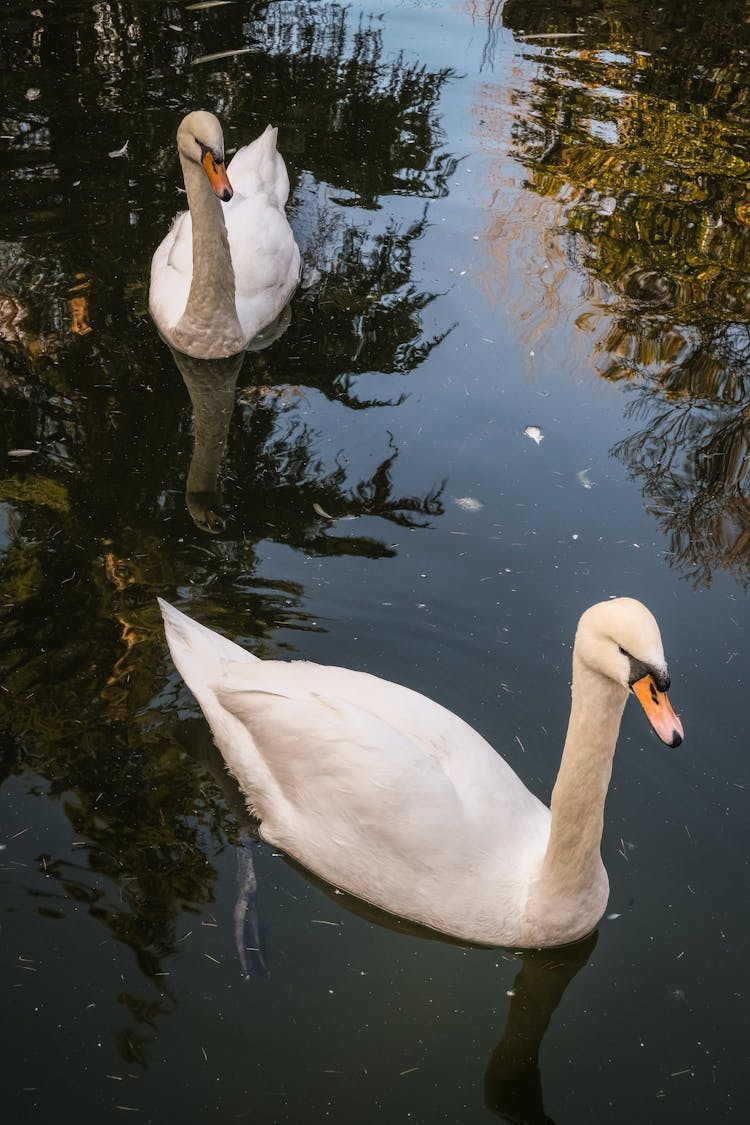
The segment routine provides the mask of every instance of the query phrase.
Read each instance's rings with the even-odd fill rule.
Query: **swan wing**
[[[294,292],[300,277],[300,253],[284,210],[289,194],[289,179],[284,160],[276,148],[277,128],[268,126],[262,135],[236,153],[226,170],[234,193],[224,212],[235,276],[237,314],[244,333],[251,339],[278,316]]]
[[[214,689],[217,723],[211,722],[211,707],[203,706],[223,755],[260,818],[262,835],[331,883],[385,909],[450,933],[482,933],[476,913],[500,909],[517,917],[530,867],[541,860],[548,834],[548,811],[528,792],[510,768],[477,733],[445,709],[418,694],[362,673],[305,663],[260,662],[257,666],[226,664]],[[497,934],[496,916],[487,932]]]
[[[249,144],[239,149],[227,166],[227,174],[234,192],[245,197],[260,193],[266,195],[277,209],[283,209],[288,199],[290,187],[286,165],[276,146],[278,129],[269,125],[262,134]],[[227,206],[231,210],[233,201]]]
[[[192,228],[190,212],[186,211],[177,216],[169,232],[157,248],[152,259],[149,295],[149,309],[157,326],[163,334],[173,328],[181,318],[186,307],[192,279]]]
[[[226,216],[227,230],[235,277],[235,298],[238,318],[245,335],[251,339],[278,316],[291,297],[298,283],[300,271],[300,255],[294,236],[284,213],[271,205],[264,195],[257,195],[238,200],[237,204]]]
[[[261,822],[261,834],[324,879],[384,909],[459,937],[499,944],[518,942],[529,878],[541,861],[549,834],[549,813],[487,742],[456,715],[416,692],[366,673],[305,662],[258,661],[228,641],[163,604],[167,637],[175,664],[200,704],[223,756]]]

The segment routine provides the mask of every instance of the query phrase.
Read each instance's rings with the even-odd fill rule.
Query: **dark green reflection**
[[[50,925],[84,908],[118,947],[132,951],[143,981],[116,997],[124,1022],[117,1034],[122,1059],[147,1066],[160,1015],[175,1004],[163,966],[180,952],[186,913],[203,912],[215,893],[216,859],[235,827],[221,791],[162,728],[175,694],[153,595],[188,589],[212,627],[245,635],[262,655],[279,630],[315,630],[302,585],[283,574],[257,574],[258,544],[272,541],[309,554],[390,558],[396,550],[382,527],[425,525],[442,514],[441,482],[394,483],[400,448],[384,428],[373,442],[373,458],[365,474],[351,469],[343,448],[326,458],[304,397],[354,410],[400,404],[408,394],[408,376],[442,339],[427,332],[422,319],[435,294],[421,289],[413,274],[413,248],[426,231],[430,201],[443,196],[455,161],[442,148],[437,104],[450,74],[385,50],[379,23],[334,4],[241,2],[201,11],[164,3],[80,3],[20,5],[8,15],[0,47],[0,142],[6,171],[0,183],[0,450],[9,451],[0,480],[0,767],[2,778],[34,776],[28,807],[37,809],[41,833],[50,801],[62,807],[75,841],[43,853],[26,882],[20,866],[12,877]],[[246,142],[270,121],[280,126],[280,142],[292,179],[291,216],[313,283],[295,297],[288,329],[267,348],[248,355],[239,388],[240,364],[182,372],[191,397],[146,313],[149,260],[169,220],[182,205],[173,135],[184,112],[199,106],[214,109],[222,119],[228,149]],[[195,62],[228,46],[244,52],[212,63]],[[419,202],[400,219],[392,202],[402,196]],[[361,376],[371,376],[378,390],[358,391]],[[353,518],[361,515],[372,517],[363,531]]]

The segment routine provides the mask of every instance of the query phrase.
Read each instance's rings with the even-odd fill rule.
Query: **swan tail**
[[[269,124],[261,135],[248,145],[238,150],[227,167],[227,174],[231,182],[241,196],[248,196],[260,190],[273,198],[280,209],[284,207],[288,198],[290,187],[285,163],[277,148],[278,127]]]
[[[167,642],[175,665],[190,687],[195,679],[196,671],[204,682],[212,666],[218,667],[220,662],[227,661],[256,663],[259,659],[228,639],[192,619],[159,597],[158,602],[163,617]]]

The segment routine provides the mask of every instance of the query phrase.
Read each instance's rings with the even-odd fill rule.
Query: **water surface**
[[[418,1121],[697,1122],[747,1114],[748,775],[744,689],[750,537],[748,532],[750,37],[744,4],[599,4],[292,3],[79,2],[6,5],[4,20],[0,264],[0,665],[0,913],[7,1120],[93,1120]],[[659,617],[687,740],[677,753],[659,746],[632,705],[626,712],[607,809],[603,850],[613,889],[596,941],[557,959],[466,948],[384,924],[248,837],[243,802],[217,761],[206,726],[168,659],[154,597],[160,594],[263,656],[303,657],[366,669],[427,692],[480,728],[540,797],[549,799],[565,730],[572,635],[583,608],[614,593],[641,597]],[[147,318],[148,262],[182,200],[173,136],[182,114],[201,105],[220,114],[230,149],[276,123],[292,181],[290,216],[312,283],[296,295],[288,329],[267,349],[210,369],[175,361]],[[250,856],[267,974],[244,980],[235,939],[234,910]]]

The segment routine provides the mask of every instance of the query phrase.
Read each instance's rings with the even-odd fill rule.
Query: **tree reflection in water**
[[[34,773],[38,792],[64,808],[76,849],[61,857],[31,851],[29,873],[14,869],[26,895],[57,919],[82,906],[138,961],[144,989],[119,996],[127,1024],[118,1039],[124,1060],[146,1065],[155,1022],[173,1003],[162,965],[180,951],[184,915],[205,912],[218,879],[215,857],[234,830],[221,792],[161,728],[160,708],[168,671],[153,595],[184,587],[202,601],[203,617],[219,630],[236,633],[236,606],[241,603],[241,627],[261,655],[277,648],[277,632],[320,629],[305,608],[306,589],[288,578],[257,574],[257,543],[268,539],[308,553],[387,558],[396,551],[389,539],[338,517],[370,515],[402,528],[428,523],[442,514],[441,483],[426,481],[400,491],[393,482],[399,447],[384,428],[371,472],[356,474],[341,455],[331,464],[317,450],[321,436],[298,406],[310,395],[353,411],[403,402],[407,377],[442,337],[428,337],[421,320],[432,299],[413,274],[412,249],[424,232],[429,202],[443,195],[455,162],[442,148],[437,105],[449,73],[387,52],[377,18],[356,23],[343,5],[283,1],[275,5],[232,4],[215,14],[180,8],[178,30],[169,6],[120,4],[40,5],[16,12],[0,49],[6,94],[0,116],[8,173],[0,185],[4,230],[0,260],[0,441],[20,454],[0,486],[3,518],[0,586],[1,778]],[[292,325],[271,348],[246,358],[246,386],[235,392],[238,370],[223,371],[221,394],[194,387],[196,424],[172,360],[146,316],[147,267],[161,231],[175,211],[174,129],[184,112],[208,105],[223,119],[228,149],[271,121],[277,125],[292,180],[291,221],[318,282],[294,298]],[[228,45],[247,52],[206,67],[195,61]],[[365,374],[378,391],[362,395],[357,384]],[[227,517],[218,487],[222,474],[229,497]],[[199,451],[186,480],[194,435]],[[34,882],[44,863],[44,888]]]
[[[370,537],[329,535],[328,531],[339,518],[353,519],[360,515],[376,515],[404,527],[425,526],[426,519],[442,514],[441,484],[430,489],[424,496],[393,496],[392,470],[399,453],[390,438],[390,453],[368,478],[347,486],[348,471],[343,463],[328,471],[312,455],[316,436],[305,424],[292,431],[292,436],[277,436],[277,414],[284,410],[288,392],[293,402],[300,388],[270,387],[264,384],[246,390],[247,430],[255,440],[239,444],[236,459],[230,459],[233,476],[241,482],[242,505],[252,512],[257,538],[273,538],[315,555],[347,554],[373,558],[393,556],[395,549]],[[172,353],[190,394],[194,421],[194,447],[187,476],[186,503],[198,528],[216,534],[225,530],[223,503],[217,486],[230,428],[237,381],[245,356],[225,360],[203,361]],[[242,547],[247,550],[249,540],[246,528]]]
[[[612,451],[624,461],[670,542],[669,560],[697,584],[709,584],[715,571],[726,570],[744,585],[750,575],[750,464],[747,420],[750,409],[750,193],[750,123],[746,95],[750,73],[750,31],[740,6],[706,2],[696,11],[631,2],[604,11],[599,4],[558,5],[512,0],[500,12],[488,7],[488,59],[491,63],[492,30],[498,18],[519,36],[521,52],[538,65],[526,88],[515,93],[511,134],[506,123],[505,95],[486,80],[481,110],[523,166],[530,191],[519,198],[501,190],[495,197],[491,241],[499,257],[508,238],[520,234],[528,268],[523,290],[506,294],[517,318],[536,345],[566,314],[575,316],[584,364],[594,362],[603,378],[632,384],[628,416],[639,428]]]

